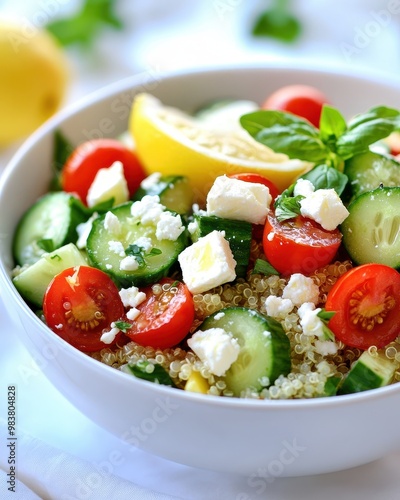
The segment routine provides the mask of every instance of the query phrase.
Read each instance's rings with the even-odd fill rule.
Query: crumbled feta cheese
[[[128,288],[122,288],[119,292],[120,297],[125,308],[126,307],[130,307],[132,308],[137,306],[141,303],[146,299],[146,293],[139,291],[139,288],[133,286]]]
[[[188,224],[188,230],[191,235],[193,235],[198,229],[199,228],[197,220],[193,221]]]
[[[222,319],[225,315],[225,313],[224,312],[220,312],[218,313],[214,316],[215,321],[216,320]]]
[[[301,215],[312,219],[319,223],[325,230],[333,230],[346,219],[349,213],[334,189],[319,189],[308,195],[300,201],[300,207]]]
[[[221,284],[232,281],[236,278],[235,268],[236,264],[228,242],[219,231],[214,231],[201,238],[196,242],[182,251],[178,257],[182,272],[183,279],[192,294],[201,293]]]
[[[305,335],[314,336],[318,337],[323,338],[324,334],[324,324],[322,320],[318,317],[318,314],[321,310],[321,308],[315,308],[313,303],[304,303],[299,309],[298,313],[300,317],[300,325]],[[307,304],[309,307],[303,307]]]
[[[119,256],[122,257],[126,256],[125,255],[125,250],[121,242],[120,241],[116,241],[112,240],[108,242],[108,245],[110,252],[114,253]]]
[[[62,329],[64,325],[62,323],[55,325],[55,327],[56,329],[61,330]]]
[[[91,207],[114,198],[113,206],[126,202],[129,198],[129,192],[123,169],[123,165],[120,161],[116,161],[109,167],[100,169],[97,173],[88,191],[86,202],[88,206]]]
[[[300,178],[296,181],[293,192],[293,196],[300,196],[298,195],[305,196],[305,197],[309,195],[315,191],[315,188],[313,184],[308,180]]]
[[[280,297],[271,295],[266,298],[265,303],[266,311],[269,316],[276,317],[284,317],[288,315],[293,309],[294,305],[290,299]]]
[[[120,270],[127,271],[134,271],[138,269],[139,267],[139,263],[135,257],[131,255],[128,255],[121,260],[120,265]]]
[[[133,203],[131,207],[131,215],[134,217],[139,219],[142,224],[157,224],[158,221],[165,208],[161,203],[160,205],[160,199],[158,195],[145,195],[141,200]]]
[[[157,172],[155,172],[150,175],[143,180],[140,185],[143,189],[147,190],[153,187],[159,182],[161,177],[161,173]]]
[[[240,351],[240,347],[236,339],[226,332],[221,328],[212,328],[205,331],[198,330],[187,342],[189,346],[193,351],[209,368],[212,373],[218,376],[222,376],[237,359]]]
[[[315,343],[316,351],[320,354],[324,356],[330,355],[334,355],[336,354],[338,349],[338,345],[333,341],[325,340],[327,341],[316,340]]]
[[[100,338],[101,341],[106,344],[111,344],[115,339],[115,338],[120,331],[119,329],[114,326],[113,327],[114,323],[112,323],[111,328],[110,330],[103,333]]]
[[[84,249],[85,247],[86,249],[87,239],[92,228],[93,221],[97,218],[98,214],[97,212],[94,212],[90,218],[85,222],[77,225],[76,230],[78,235],[78,239],[76,245],[79,249]]]
[[[230,219],[246,221],[257,224],[264,224],[272,198],[267,187],[261,184],[247,182],[232,178],[223,175],[216,178],[207,196],[207,214]]]
[[[286,298],[291,300],[295,306],[299,306],[305,302],[311,302],[315,304],[318,302],[319,294],[319,289],[312,279],[303,275],[299,273],[294,273],[290,278],[282,293],[282,297]]]
[[[121,231],[121,225],[119,220],[117,216],[110,211],[108,211],[105,216],[104,223],[104,228],[110,233],[115,236],[119,235]]]
[[[168,211],[164,211],[166,212],[161,213],[157,225],[156,232],[156,236],[158,240],[162,240],[166,239],[169,240],[176,241],[185,229],[182,223],[182,220],[179,214],[174,215],[174,214]]]
[[[129,320],[134,321],[140,314],[140,310],[135,307],[132,307],[126,314],[126,316]]]
[[[134,243],[134,244],[141,248],[143,251],[148,252],[153,248],[152,240],[149,238],[145,236],[140,236]]]

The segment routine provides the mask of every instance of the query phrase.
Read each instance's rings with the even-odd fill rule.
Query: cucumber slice
[[[75,197],[65,192],[53,192],[45,195],[38,200],[24,215],[19,223],[14,237],[13,250],[15,261],[20,265],[35,263],[44,253],[53,251],[70,242],[76,242],[78,236],[76,230],[77,225],[85,221],[87,217],[84,212],[79,209]]]
[[[351,194],[354,198],[364,192],[375,189],[381,185],[391,187],[396,186],[400,186],[400,163],[394,159],[382,154],[375,152],[370,151],[357,155],[353,157],[345,162],[344,172],[348,177]]]
[[[111,234],[105,226],[105,219],[107,214],[103,214],[93,221],[92,227],[87,240],[86,250],[91,264],[107,273],[123,287],[132,285],[141,286],[151,284],[168,274],[171,267],[176,263],[179,253],[186,247],[188,240],[186,229],[175,241],[166,239],[158,240],[156,236],[156,226],[152,224],[143,224],[131,215],[132,202],[128,202],[110,210],[118,219],[121,230],[117,235]],[[129,254],[137,257],[141,267],[135,270],[121,270],[121,262]],[[151,250],[145,250],[136,243],[142,237],[148,238],[151,242]],[[119,244],[123,251],[121,255],[111,247]]]
[[[87,262],[83,255],[72,242],[48,254],[44,255],[38,259],[35,263],[23,270],[18,275],[13,278],[13,283],[23,297],[34,306],[42,307],[43,298],[49,284],[54,277],[65,269],[81,265],[87,265]]]
[[[146,187],[146,183],[137,190],[133,198],[135,200],[140,200],[146,195],[158,195],[160,198],[160,203],[170,210],[182,214],[186,214],[190,212],[192,208],[194,198],[192,189],[187,178],[183,176],[174,176],[162,176],[153,183],[151,183]]]
[[[368,351],[364,351],[360,357],[353,365],[339,389],[337,394],[347,394],[365,391],[385,386],[392,382],[395,372],[399,367],[399,363],[386,357],[384,351],[378,351],[376,356],[371,356]]]
[[[261,390],[263,386],[261,379],[268,377],[271,385],[279,375],[286,375],[290,372],[291,366],[290,343],[280,323],[272,318],[264,316],[256,311],[242,307],[226,307],[206,318],[199,328],[203,331],[212,328],[222,328],[236,338],[241,348],[238,359],[232,365],[225,375],[226,386],[233,391],[234,395],[240,396],[241,392],[248,388]]]
[[[225,232],[225,239],[228,241],[235,260],[237,263],[235,270],[237,277],[245,277],[247,272],[250,258],[251,241],[252,235],[252,226],[250,222],[226,219],[215,216],[209,216],[194,214],[195,229],[191,234],[192,241],[195,242],[200,238],[215,230]]]
[[[400,266],[400,187],[382,187],[362,194],[353,200],[348,207],[349,215],[340,227],[343,234],[343,243],[350,257],[356,264],[375,263],[385,264],[399,270]]]

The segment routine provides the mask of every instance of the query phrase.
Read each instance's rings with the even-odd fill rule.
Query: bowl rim
[[[19,308],[35,322],[51,343],[55,342],[61,351],[65,349],[78,363],[91,364],[93,371],[108,371],[108,376],[120,377],[126,382],[130,376],[130,382],[140,388],[146,387],[157,396],[166,396],[185,401],[189,400],[214,406],[262,411],[276,411],[284,409],[306,409],[310,407],[340,407],[358,403],[367,400],[379,400],[389,395],[400,393],[400,382],[388,386],[353,394],[349,394],[336,397],[323,396],[318,398],[281,400],[269,399],[262,400],[247,398],[225,397],[199,394],[178,389],[135,378],[101,362],[80,351],[53,333],[35,314],[13,286],[8,267],[0,254],[0,279],[10,295],[15,299],[15,304],[10,305],[12,309]],[[306,67],[302,61],[280,61],[271,63],[255,63],[186,69],[167,71],[160,76],[160,81],[178,79],[191,75],[233,73],[250,71],[280,71],[290,73],[297,73],[341,76],[352,80],[354,79],[393,87],[398,85],[393,76],[382,72],[362,71],[358,69],[329,66],[313,65],[308,63]],[[63,108],[43,124],[22,143],[7,164],[0,178],[0,198],[9,178],[13,175],[14,170],[24,157],[37,142],[53,131],[67,119],[83,112],[87,109],[121,92],[131,90],[142,84],[143,73],[118,80],[96,90]],[[19,316],[18,311],[14,313]]]

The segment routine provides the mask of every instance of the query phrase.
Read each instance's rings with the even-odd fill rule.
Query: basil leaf
[[[51,239],[44,238],[39,240],[36,243],[39,248],[49,253],[55,250],[55,248],[54,241]]]
[[[286,154],[290,158],[294,158],[311,162],[319,163],[324,162],[329,153],[329,151],[318,136],[311,136],[307,130],[297,127],[276,125],[262,130],[256,134],[254,138],[259,142],[271,148],[273,151]]]
[[[147,367],[151,364],[146,360],[139,360],[135,364],[131,365],[129,364],[125,365],[133,375],[139,378],[164,385],[175,387],[175,385],[167,371],[159,364],[154,364],[151,372]]]
[[[279,272],[268,262],[262,259],[257,259],[255,263],[254,270],[253,268],[252,274],[262,274],[267,276],[272,275],[279,275]]]
[[[330,145],[334,145],[334,142],[347,130],[347,125],[345,119],[341,113],[335,108],[328,105],[324,104],[322,110],[320,121],[320,129],[321,139],[326,143]]]
[[[53,176],[50,182],[49,191],[58,191],[62,189],[60,179],[62,169],[67,160],[67,159],[72,152],[74,148],[70,142],[61,131],[62,130],[57,129],[54,134],[53,143],[53,151],[52,166]]]
[[[320,189],[334,189],[339,196],[343,193],[348,181],[348,176],[338,171],[336,168],[323,164],[315,167],[311,170],[304,174],[299,177],[310,181],[314,186],[315,190]]]
[[[376,118],[371,120],[359,123],[356,127],[350,128],[337,140],[336,147],[336,151],[343,159],[347,159],[351,157],[366,151],[371,144],[390,135],[396,128],[396,123],[392,120],[381,118]]]
[[[139,265],[139,268],[143,268],[146,264],[142,253],[142,248],[136,244],[132,244],[128,246],[128,247],[125,251],[126,255],[134,256]]]
[[[154,256],[162,254],[162,253],[161,249],[156,248],[152,248],[147,254],[146,252],[146,256]]]
[[[132,324],[128,322],[122,321],[116,321],[115,323],[115,327],[119,329],[121,331],[125,333],[132,327]]]
[[[328,311],[324,309],[320,309],[322,310],[317,313],[317,317],[319,317],[322,321],[327,322],[335,315],[335,311]]]
[[[254,137],[259,132],[264,129],[277,125],[281,125],[285,126],[296,125],[303,126],[304,130],[308,130],[310,135],[318,137],[319,131],[312,124],[300,117],[286,112],[275,110],[261,110],[246,114],[241,116],[240,121],[241,125]]]
[[[301,208],[300,201],[305,197],[300,195],[293,197],[278,197],[275,204],[275,215],[278,221],[281,222],[293,218],[297,217],[300,213]]]
[[[368,112],[357,115],[348,122],[349,131],[368,121],[371,121],[377,118],[383,118],[398,121],[400,114],[398,110],[384,106],[378,106],[371,108]]]
[[[334,341],[335,339],[334,333],[332,332],[328,326],[329,320],[335,315],[335,311],[327,311],[324,309],[320,309],[322,310],[317,313],[317,317],[319,317],[323,323],[323,336],[324,340],[330,340]]]

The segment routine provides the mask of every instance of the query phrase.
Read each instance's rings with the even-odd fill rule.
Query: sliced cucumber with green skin
[[[49,284],[54,277],[65,269],[81,265],[87,265],[87,261],[83,255],[72,242],[48,254],[42,256],[33,264],[20,272],[18,275],[13,278],[13,283],[23,297],[34,306],[41,307],[46,290]]]
[[[388,265],[396,269],[400,268],[400,187],[382,187],[362,194],[353,200],[348,207],[349,215],[340,227],[343,237],[343,243],[351,259],[357,264],[376,263]]]
[[[76,230],[77,225],[83,222],[88,218],[86,214],[80,210],[75,197],[65,192],[53,192],[45,195],[38,200],[24,215],[20,221],[15,234],[13,245],[13,252],[16,263],[20,265],[35,263],[44,253],[52,251],[70,242],[76,242],[78,236]]]
[[[250,388],[259,391],[264,386],[261,380],[267,376],[271,385],[279,375],[287,375],[291,369],[290,342],[280,323],[272,318],[263,315],[254,310],[242,307],[226,307],[206,318],[199,328],[203,331],[213,328],[221,328],[232,335],[238,342],[241,349],[238,357],[226,373],[225,379],[228,389],[232,390],[235,396],[239,396],[245,389]]]
[[[118,218],[121,230],[117,235],[111,234],[105,227],[105,213],[93,221],[92,228],[88,236],[86,248],[89,260],[91,264],[107,273],[118,283],[122,286],[142,286],[154,283],[163,277],[167,275],[172,266],[177,262],[178,254],[187,246],[188,238],[186,229],[175,241],[166,239],[158,240],[156,236],[156,224],[143,224],[131,215],[132,202],[129,202],[109,210]],[[135,270],[121,270],[121,261],[128,255],[138,256],[140,267]],[[136,241],[143,236],[151,240],[151,250],[145,250],[137,246]],[[113,247],[119,242],[125,252],[121,255],[110,247],[110,241]]]
[[[386,357],[384,351],[378,351],[376,356],[372,356],[368,351],[364,351],[360,357],[352,366],[338,391],[340,395],[355,393],[378,388],[388,385],[392,382],[395,372],[399,367],[399,363]]]
[[[210,216],[195,214],[193,220],[195,229],[191,234],[191,238],[193,242],[215,230],[225,232],[225,238],[229,243],[232,253],[237,264],[235,270],[237,277],[245,277],[247,272],[250,258],[251,241],[252,235],[252,226],[250,222],[226,219],[215,216]]]
[[[192,187],[191,187],[187,178],[183,176],[174,176],[162,176],[157,180],[146,187],[146,183],[144,183],[144,187],[140,187],[136,192],[133,197],[134,200],[140,200],[146,195],[158,195],[160,198],[160,203],[168,209],[181,214],[186,214],[190,212],[192,208],[194,196]]]
[[[344,172],[348,177],[351,196],[355,197],[367,191],[373,190],[381,185],[391,187],[400,186],[400,163],[393,158],[376,152],[369,151],[353,157],[345,162]]]

